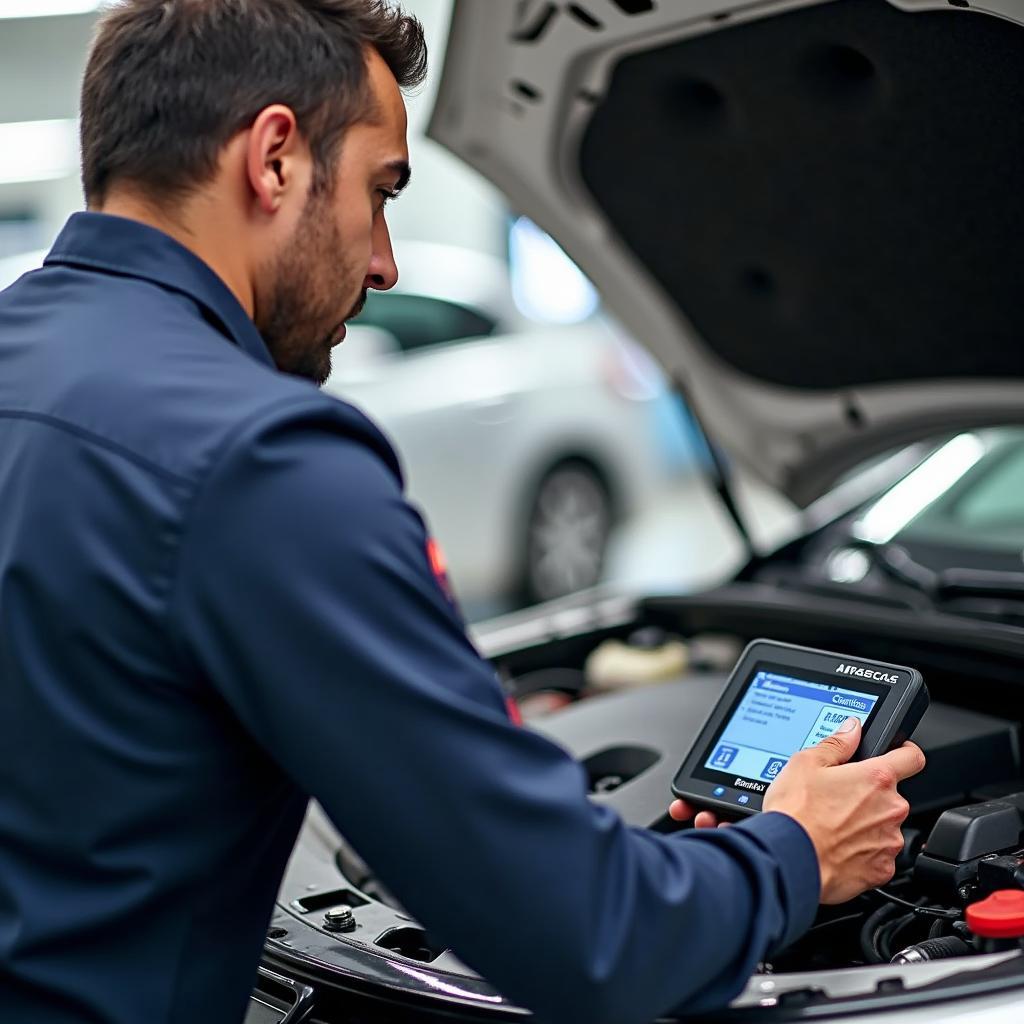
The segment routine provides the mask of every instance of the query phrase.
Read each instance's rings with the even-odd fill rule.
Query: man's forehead
[[[375,49],[369,48],[367,54],[368,84],[374,107],[374,120],[380,123],[381,127],[394,130],[404,140],[407,128],[407,114],[404,97],[396,79],[388,65]]]
[[[394,171],[402,184],[408,180],[409,175],[407,137],[407,116],[404,97],[392,72],[386,63],[372,47],[367,53],[368,86],[371,98],[372,111],[363,124],[373,139],[373,147],[381,163],[380,172]]]

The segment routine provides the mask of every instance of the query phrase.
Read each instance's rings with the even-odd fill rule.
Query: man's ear
[[[272,105],[259,112],[249,132],[246,156],[247,177],[260,212],[271,215],[277,211],[288,194],[299,188],[303,175],[304,164],[308,162],[308,147],[300,135],[294,113],[288,106]]]

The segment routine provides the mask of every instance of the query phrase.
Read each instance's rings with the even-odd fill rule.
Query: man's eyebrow
[[[401,192],[406,188],[410,181],[412,172],[410,164],[404,160],[396,160],[385,165],[386,170],[394,173],[399,177],[393,191],[397,194]]]

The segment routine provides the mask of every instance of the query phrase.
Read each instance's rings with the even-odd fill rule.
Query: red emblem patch
[[[427,545],[427,556],[433,574],[446,598],[454,605],[455,600],[448,576],[446,559],[438,542],[433,538],[428,538]]]

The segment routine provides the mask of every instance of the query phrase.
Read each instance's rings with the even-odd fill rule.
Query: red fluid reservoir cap
[[[1024,937],[1024,891],[1014,890],[999,890],[984,900],[970,905],[966,910],[966,922],[971,931],[976,935],[984,938],[1005,939]]]

